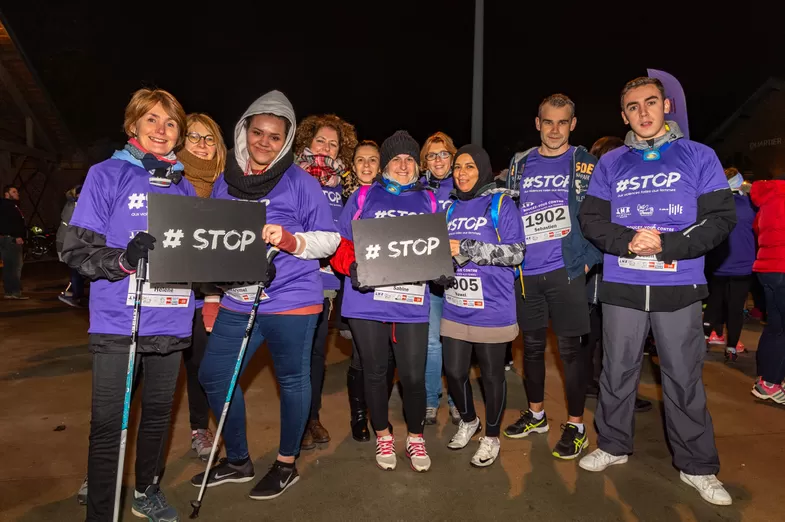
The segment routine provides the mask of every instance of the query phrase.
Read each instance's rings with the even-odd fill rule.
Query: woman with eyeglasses
[[[436,132],[425,141],[420,156],[420,166],[425,172],[421,180],[426,185],[432,188],[436,195],[439,211],[444,211],[450,203],[450,194],[454,187],[452,164],[456,149],[451,138],[443,132]],[[435,424],[442,394],[442,346],[440,334],[440,325],[442,316],[444,287],[430,283],[430,298],[428,348],[426,368],[426,424]],[[460,422],[460,415],[448,394],[448,404],[452,423],[456,425]]]
[[[354,126],[334,115],[314,115],[304,119],[298,127],[295,137],[294,151],[296,156],[295,163],[317,180],[329,205],[334,223],[338,222],[343,206],[341,179],[351,161],[353,152],[357,142]],[[326,366],[325,357],[330,315],[333,309],[333,303],[341,288],[341,280],[335,275],[327,259],[321,259],[319,271],[322,279],[324,299],[322,311],[317,321],[311,356],[311,404],[310,415],[301,444],[301,450],[309,450],[315,448],[317,444],[324,444],[330,441],[329,431],[321,424],[319,413]]]
[[[523,225],[513,198],[517,193],[496,186],[488,153],[478,145],[466,145],[457,151],[453,167],[456,188],[455,199],[447,211],[448,230],[451,251],[458,266],[454,283],[445,289],[444,312],[440,329],[444,340],[444,364],[449,390],[459,409],[461,418],[457,432],[448,443],[448,448],[458,450],[467,446],[475,434],[481,432],[481,424],[475,410],[469,375],[472,353],[476,355],[481,371],[484,391],[486,432],[470,462],[475,467],[489,467],[498,457],[500,446],[499,437],[506,396],[505,363],[506,345],[517,337],[518,331],[515,302],[513,293],[514,267],[523,261],[525,249]]]
[[[209,404],[205,393],[198,379],[199,368],[207,345],[207,333],[211,331],[218,312],[221,291],[211,285],[201,285],[195,289],[195,312],[193,326],[192,344],[183,354],[186,373],[192,448],[202,460],[208,460],[213,442],[213,434],[209,428]],[[187,116],[187,131],[184,146],[177,154],[178,159],[184,166],[184,177],[194,185],[198,197],[209,198],[214,184],[219,174],[223,172],[226,161],[226,148],[220,128],[215,121],[206,114],[192,113]]]

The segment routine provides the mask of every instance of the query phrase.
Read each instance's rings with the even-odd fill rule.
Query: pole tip
[[[201,505],[201,501],[197,500],[195,500],[191,502],[191,506],[193,507],[193,510],[190,516],[191,519],[195,519],[198,518]]]

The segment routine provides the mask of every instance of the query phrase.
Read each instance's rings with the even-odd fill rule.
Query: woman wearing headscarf
[[[276,378],[280,388],[280,443],[277,457],[267,473],[250,492],[249,497],[260,501],[275,498],[300,479],[294,463],[311,408],[311,352],[315,327],[323,305],[323,297],[318,260],[329,257],[340,242],[327,201],[318,182],[294,163],[292,149],[296,127],[294,111],[288,99],[280,91],[271,91],[253,102],[236,125],[234,135],[235,148],[228,153],[226,170],[215,183],[212,194],[213,198],[255,201],[266,205],[266,224],[262,232],[263,240],[281,252],[269,266],[264,290],[243,363],[243,372],[265,339],[271,354]],[[199,375],[214,414],[221,414],[258,286],[253,284],[228,289],[223,296]],[[232,482],[250,482],[255,476],[247,441],[244,397],[241,388],[235,387],[222,434],[227,456],[209,471],[207,487]],[[192,477],[191,484],[200,487],[204,473]]]
[[[513,197],[516,193],[496,186],[489,156],[479,145],[466,145],[457,151],[453,165],[455,184],[454,200],[447,211],[448,229],[452,254],[459,265],[454,282],[444,292],[444,311],[441,323],[444,364],[449,391],[461,416],[458,430],[448,444],[448,448],[456,450],[466,447],[474,434],[481,430],[481,423],[475,411],[469,375],[472,353],[476,355],[482,375],[486,408],[486,436],[480,438],[478,448],[471,460],[474,467],[490,466],[498,456],[500,448],[499,437],[506,396],[505,364],[506,346],[518,336],[518,329],[513,289],[515,267],[524,260],[525,240],[522,222]]]

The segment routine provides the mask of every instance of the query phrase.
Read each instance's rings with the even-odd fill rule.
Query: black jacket
[[[0,201],[0,236],[10,236],[14,238],[21,238],[26,239],[27,235],[26,227],[24,217],[16,202],[13,200],[2,198]]]
[[[656,256],[658,260],[669,262],[676,260],[697,258],[703,256],[726,238],[736,223],[735,204],[730,190],[720,190],[704,194],[698,198],[698,214],[696,223],[680,233],[668,233],[661,236],[662,252]],[[599,299],[604,303],[647,311],[665,312],[678,310],[706,297],[708,293],[707,285],[652,286],[624,284],[601,281]],[[628,252],[628,245],[636,234],[634,230],[611,221],[611,201],[587,195],[580,209],[579,217],[584,236],[602,251],[614,255],[635,257]]]

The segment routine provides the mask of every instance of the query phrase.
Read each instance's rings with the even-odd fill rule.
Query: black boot
[[[349,367],[347,374],[347,386],[350,405],[352,437],[357,441],[362,442],[366,442],[370,440],[370,435],[366,410],[364,383],[362,370]]]

